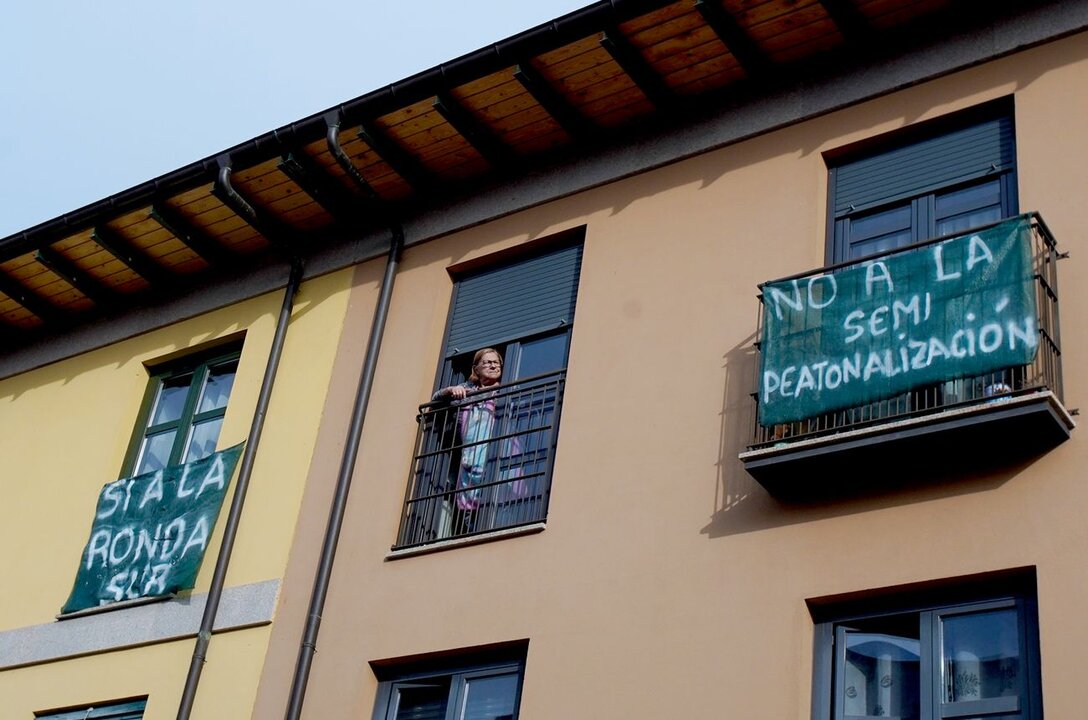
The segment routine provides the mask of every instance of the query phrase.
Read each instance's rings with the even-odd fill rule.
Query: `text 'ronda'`
[[[61,612],[66,613],[119,601],[168,594],[192,588],[220,510],[229,482],[242,449],[241,444],[202,459],[106,484],[100,493],[90,537],[84,549],[73,590]]]

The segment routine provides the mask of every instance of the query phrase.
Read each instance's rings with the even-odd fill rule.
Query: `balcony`
[[[871,492],[890,485],[980,472],[1029,459],[1067,439],[1075,423],[1063,403],[1056,242],[1039,214],[1030,214],[956,235],[761,285],[760,386],[753,396],[756,420],[750,444],[739,456],[748,472],[773,494],[786,499],[806,499],[846,492]]]
[[[557,429],[565,381],[565,370],[515,381],[490,391],[474,393],[460,402],[435,401],[419,406],[416,451],[407,490],[398,538],[393,550],[406,550],[446,540],[472,538],[542,522],[546,519]]]

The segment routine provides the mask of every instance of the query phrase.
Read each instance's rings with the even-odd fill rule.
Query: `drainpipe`
[[[332,504],[330,508],[324,540],[312,591],[305,629],[301,640],[285,720],[297,720],[300,716],[313,658],[323,610],[331,577],[331,573],[359,447],[377,360],[384,332],[396,272],[404,242],[403,228],[394,224],[392,239],[367,348]]]
[[[226,574],[235,540],[259,442],[275,379],[295,298],[301,282],[303,267],[302,261],[296,257],[291,260],[290,272],[269,356],[240,467],[239,474],[203,615],[177,715],[177,720],[189,720],[225,582]]]

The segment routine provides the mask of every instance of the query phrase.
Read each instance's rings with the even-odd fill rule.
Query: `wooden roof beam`
[[[92,233],[92,239],[99,245],[154,287],[163,287],[173,285],[176,279],[164,268],[138,250],[127,240],[105,226],[96,226]]]
[[[102,306],[108,306],[116,303],[118,297],[116,293],[101,283],[51,247],[46,246],[39,249],[35,255],[35,260],[42,265],[59,276],[96,304]]]
[[[863,43],[870,33],[871,29],[865,17],[851,0],[819,0],[820,5],[822,5],[848,43]]]
[[[374,123],[365,121],[361,124],[358,136],[377,154],[407,183],[418,192],[427,193],[434,189],[435,183],[434,178],[417,159],[385,135]]]
[[[157,203],[152,206],[150,217],[162,227],[180,240],[210,265],[230,264],[235,258],[234,254],[194,225],[178,211],[162,203]]]
[[[3,273],[0,273],[0,292],[7,296],[46,323],[58,321],[61,316],[61,309],[33,292],[14,279]]]
[[[350,196],[349,191],[338,183],[323,169],[301,150],[285,153],[277,167],[339,222],[357,225],[361,222],[361,214],[358,205],[362,201]]]
[[[577,140],[590,138],[598,132],[597,128],[566,101],[558,91],[528,62],[517,65],[513,76],[532,96],[568,135]]]
[[[493,168],[500,170],[511,166],[515,158],[512,150],[498,139],[487,125],[476,117],[447,92],[437,94],[433,102],[433,107],[473,148],[477,150]]]
[[[770,73],[772,65],[768,58],[747,33],[721,5],[718,0],[696,0],[695,6],[705,21],[739,63],[749,77],[760,77]]]
[[[600,39],[600,44],[646,96],[658,110],[667,110],[675,106],[678,99],[662,78],[622,33],[613,26],[603,32]]]
[[[294,237],[296,233],[285,226],[279,221],[247,200],[231,183],[232,166],[229,158],[219,158],[220,168],[211,193],[247,224],[259,233],[276,249],[288,257],[293,257],[298,254],[295,246]]]

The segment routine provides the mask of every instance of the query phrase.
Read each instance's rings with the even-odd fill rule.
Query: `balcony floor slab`
[[[821,498],[845,492],[878,490],[880,484],[909,482],[914,478],[974,473],[1008,465],[1036,456],[1068,439],[1076,421],[1051,391],[1044,390],[1022,395],[992,399],[971,405],[812,438],[779,443],[739,453],[747,471],[774,496],[789,499]]]

